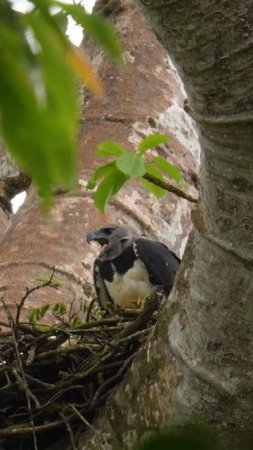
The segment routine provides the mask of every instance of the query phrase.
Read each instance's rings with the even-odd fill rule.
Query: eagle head
[[[126,248],[131,245],[136,237],[136,233],[135,233],[130,229],[124,226],[119,226],[114,224],[110,224],[103,227],[92,231],[87,234],[87,242],[96,241],[101,245],[102,249],[99,256],[100,260],[111,260],[115,258],[121,254],[124,250]]]

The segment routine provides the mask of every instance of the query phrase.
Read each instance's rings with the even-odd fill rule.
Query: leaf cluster
[[[130,152],[122,146],[113,141],[104,141],[100,143],[96,150],[96,156],[110,158],[109,162],[99,167],[92,175],[87,184],[87,189],[92,189],[96,188],[94,195],[94,203],[101,212],[105,212],[107,204],[111,199],[130,178],[138,178],[148,190],[158,197],[164,196],[166,190],[158,184],[149,180],[147,176],[152,176],[152,179],[159,181],[164,181],[164,177],[168,176],[178,183],[182,182],[182,174],[176,167],[161,156],[145,157],[147,150],[157,147],[160,144],[166,144],[171,140],[168,136],[156,133],[145,137],[139,144],[135,152]]]

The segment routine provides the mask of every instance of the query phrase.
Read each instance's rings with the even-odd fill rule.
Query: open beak
[[[96,240],[96,231],[92,231],[88,233],[87,234],[86,238],[88,243],[90,243],[92,241]]]
[[[109,242],[108,239],[103,236],[99,230],[96,230],[89,232],[86,237],[88,243],[92,242],[93,241],[98,242],[101,246],[102,247],[106,246]]]

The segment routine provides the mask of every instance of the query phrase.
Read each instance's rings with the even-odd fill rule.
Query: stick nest
[[[112,389],[123,379],[137,352],[154,326],[157,306],[161,301],[161,295],[157,293],[146,302],[144,310],[138,314],[134,312],[127,315],[116,315],[97,320],[92,320],[75,327],[65,324],[60,326],[46,327],[20,322],[20,311],[28,294],[25,295],[18,306],[17,315],[13,318],[3,300],[7,319],[5,331],[0,333],[0,447],[7,450],[18,449],[42,449],[52,444],[62,436],[64,429],[68,433],[73,448],[76,449],[75,438],[80,430],[87,426],[93,429],[91,423],[105,402]]]

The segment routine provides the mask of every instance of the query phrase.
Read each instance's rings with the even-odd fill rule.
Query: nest
[[[18,307],[16,317],[12,317],[8,308],[2,299],[8,321],[4,323],[6,331],[0,333],[0,449],[10,450],[14,448],[39,450],[53,444],[64,432],[68,433],[73,448],[75,449],[75,438],[84,427],[90,427],[96,433],[92,426],[92,422],[105,402],[112,389],[123,379],[137,352],[154,326],[157,307],[162,298],[156,293],[146,303],[144,310],[138,314],[134,312],[128,314],[110,316],[80,324],[74,327],[65,323],[60,326],[42,327],[36,324],[22,323],[20,319],[20,312],[28,293],[24,296]]]

